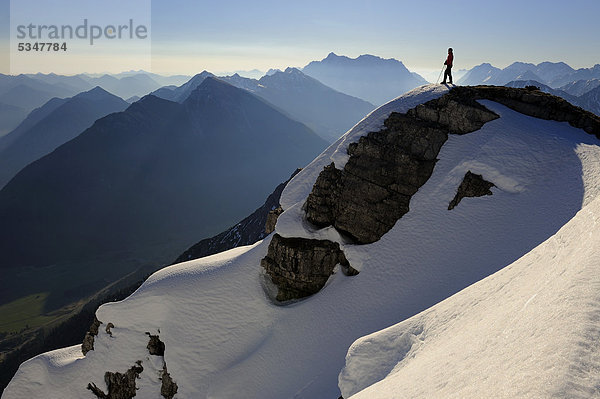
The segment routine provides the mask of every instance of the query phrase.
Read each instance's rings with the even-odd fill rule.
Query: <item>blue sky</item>
[[[303,66],[312,60],[324,58],[330,51],[354,57],[366,53],[402,60],[412,71],[439,70],[448,46],[455,48],[456,68],[468,68],[486,61],[502,68],[515,61],[538,63],[544,61],[564,61],[576,68],[592,66],[600,61],[600,28],[596,18],[600,13],[600,2],[596,0],[544,1],[511,0],[497,1],[472,0],[378,1],[259,1],[233,1],[151,0],[151,67],[154,72],[192,74],[206,69],[217,73],[238,70],[281,68],[288,66]],[[94,66],[97,70],[78,70],[82,72],[119,71],[129,69],[129,60],[121,54],[106,54]],[[0,39],[5,53],[9,35],[9,0],[0,0]],[[73,56],[66,64],[75,71],[81,63]],[[0,72],[8,72],[6,56],[0,62]],[[39,0],[40,10],[54,3]],[[30,66],[45,72],[43,62]]]

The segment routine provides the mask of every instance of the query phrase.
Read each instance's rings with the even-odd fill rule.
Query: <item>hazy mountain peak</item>
[[[98,100],[106,98],[121,98],[116,96],[99,86],[95,86],[95,87],[87,91],[80,93],[73,97],[73,99],[79,99]]]
[[[368,54],[363,54],[356,58],[350,58],[346,56],[338,56],[332,52],[324,59],[320,61],[312,61],[302,69],[303,73],[338,91],[366,100],[374,104],[382,104],[416,87],[428,83],[417,74],[412,73],[399,61],[393,58],[387,59]]]
[[[290,74],[299,74],[304,75],[298,68],[292,67],[287,67],[284,72]]]

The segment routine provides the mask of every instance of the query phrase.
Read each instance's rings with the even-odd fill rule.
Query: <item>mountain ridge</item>
[[[346,277],[337,266],[322,290],[307,299],[278,307],[266,296],[273,287],[258,268],[276,234],[256,244],[166,268],[152,275],[135,294],[121,302],[104,305],[96,313],[103,324],[95,337],[94,350],[83,357],[79,348],[73,347],[39,356],[25,363],[5,392],[8,398],[31,395],[41,390],[71,397],[88,394],[84,386],[89,383],[101,388],[104,372],[123,373],[141,360],[144,368],[139,380],[133,380],[139,397],[157,396],[162,384],[158,378],[166,363],[179,395],[193,397],[212,395],[234,398],[338,397],[337,373],[342,369],[347,350],[355,339],[413,316],[477,281],[507,266],[552,236],[580,210],[599,196],[597,181],[599,175],[597,138],[590,134],[600,134],[598,117],[573,108],[563,100],[537,91],[508,88],[454,88],[455,95],[477,94],[472,100],[499,116],[472,133],[451,135],[438,156],[432,176],[411,198],[410,211],[374,244],[354,245],[332,228],[319,228],[306,222],[304,204],[323,168],[332,163],[339,169],[350,163],[347,148],[371,132],[379,132],[393,113],[405,114],[410,110],[423,119],[424,126],[436,126],[456,109],[447,86],[431,85],[410,92],[376,110],[304,168],[285,188],[280,200],[283,210],[274,229],[279,237],[335,241],[358,275]],[[495,184],[491,196],[464,199],[452,211],[447,208],[467,170]],[[159,335],[165,354],[148,360],[148,335]],[[553,375],[551,388],[557,388],[563,379],[582,381],[563,374]],[[469,385],[469,375],[458,374],[463,385]],[[538,117],[563,119],[579,127]],[[472,116],[463,112],[455,127],[462,129],[460,119]],[[517,108],[537,116],[528,116],[510,108]],[[597,256],[595,247],[590,246],[590,255]],[[572,335],[568,342],[577,342],[578,335]],[[110,335],[103,329],[112,324]],[[560,316],[550,318],[560,324]],[[530,370],[544,372],[532,365]],[[68,376],[71,387],[63,382]],[[76,362],[87,367],[71,366]]]

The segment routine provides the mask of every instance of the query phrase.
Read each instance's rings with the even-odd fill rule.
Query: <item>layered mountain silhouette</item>
[[[53,77],[56,83],[48,83],[26,75],[19,75],[15,76],[0,74],[0,135],[5,134],[16,128],[21,121],[34,109],[41,106],[54,97],[70,97],[82,91],[82,89],[56,81],[58,79]],[[91,88],[89,85],[84,90]]]
[[[121,250],[146,251],[157,243],[172,243],[175,255],[200,237],[217,233],[247,214],[281,181],[300,165],[306,164],[327,144],[306,126],[289,118],[254,95],[213,78],[208,78],[181,104],[150,95],[131,105],[126,111],[105,116],[77,137],[25,168],[0,191],[0,203],[2,267],[41,266],[63,261],[81,260]]]
[[[133,96],[142,96],[147,94],[160,87],[162,85],[150,77],[149,75],[140,73],[140,74],[125,76],[119,78],[109,75],[105,75],[98,77],[90,77],[85,75],[81,75],[81,78],[91,85],[95,86],[99,86],[110,92],[115,94],[123,98],[129,98]]]
[[[373,104],[355,97],[334,90],[295,68],[288,68],[284,71],[277,71],[258,80],[245,78],[236,74],[222,79],[238,87],[251,91],[288,113],[292,118],[304,123],[329,142],[334,141],[375,108]]]
[[[339,56],[332,52],[324,60],[311,62],[302,69],[304,73],[339,91],[368,101],[376,105],[380,105],[413,88],[427,83],[420,75],[411,72],[399,61],[395,59],[384,59],[371,55],[362,55],[354,59],[344,56]]]
[[[599,86],[600,86],[600,79],[596,78],[595,79],[583,80],[579,80],[571,82],[565,85],[560,87],[560,89],[572,95],[576,96],[580,96]]]
[[[113,112],[123,111],[129,104],[120,98],[111,94],[99,87],[97,87],[89,91],[81,93],[69,99],[53,99],[38,109],[32,112],[28,117],[17,129],[0,139],[0,189],[4,186],[17,172],[30,163],[49,153],[59,146],[74,138],[98,119]]]
[[[584,81],[600,78],[600,63],[591,68],[583,68],[576,70],[563,62],[544,62],[537,64],[516,62],[503,69],[497,68],[488,63],[484,63],[474,67],[456,82],[461,85],[477,85],[481,84],[496,85],[505,85],[509,82],[519,80],[533,80],[549,86],[553,88],[560,88],[571,83],[583,80]],[[569,93],[577,96],[582,94]]]
[[[172,101],[178,102],[182,102],[186,100],[189,96],[206,78],[211,77],[215,77],[215,75],[206,71],[204,71],[198,74],[197,74],[185,83],[180,86],[175,86],[173,85],[162,87],[151,93],[158,97]]]

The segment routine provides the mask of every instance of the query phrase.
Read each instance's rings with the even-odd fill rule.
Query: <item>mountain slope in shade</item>
[[[211,77],[216,77],[211,72],[204,71],[198,74],[197,74],[190,79],[185,83],[180,86],[169,86],[163,87],[151,93],[160,98],[181,103],[186,100],[189,96],[206,78]]]
[[[555,87],[559,87],[574,81],[583,80],[600,79],[600,64],[597,64],[590,68],[581,68],[574,71],[570,73],[563,75],[551,80],[549,83],[550,86]]]
[[[599,86],[587,92],[578,98],[578,105],[587,110],[596,114],[596,115],[600,115],[600,86]]]
[[[30,112],[24,120],[13,130],[8,134],[0,139],[0,151],[5,149],[19,137],[26,132],[36,124],[65,102],[68,101],[68,98],[64,99],[55,97],[51,99],[42,106],[37,108]]]
[[[344,56],[338,56],[332,52],[324,60],[311,62],[302,69],[304,73],[318,80],[328,86],[343,93],[360,98],[376,105],[380,105],[396,97],[401,94],[427,82],[420,76],[410,72],[400,61],[393,59],[384,59],[370,55],[362,55],[354,59]]]
[[[267,298],[268,285],[259,266],[272,240],[272,235],[255,245],[168,267],[154,274],[128,299],[100,307],[96,316],[103,322],[94,343],[94,350],[83,356],[78,346],[43,354],[23,364],[5,392],[5,398],[32,397],[49,394],[66,398],[90,396],[85,387],[91,382],[106,393],[105,372],[126,372],[140,360],[145,369],[135,381],[139,398],[157,398],[161,388],[160,376],[165,362],[181,398],[339,398],[337,378],[349,346],[357,339],[415,315],[514,262],[551,237],[584,207],[593,211],[593,219],[600,217],[594,208],[587,208],[600,195],[600,151],[597,138],[565,123],[531,118],[492,101],[480,100],[481,104],[499,116],[478,130],[464,135],[450,135],[440,152],[432,175],[411,199],[410,210],[377,243],[354,246],[332,228],[317,229],[306,222],[303,207],[321,171],[332,163],[343,169],[349,159],[348,146],[369,133],[381,130],[392,112],[404,113],[420,104],[445,95],[447,86],[431,85],[414,90],[374,111],[295,176],[281,194],[282,213],[274,231],[281,236],[335,241],[344,252],[349,263],[361,273],[353,277],[344,276],[338,267],[320,292],[304,300],[279,307]],[[447,208],[468,170],[494,183],[493,194],[479,198],[465,198],[451,212]],[[597,242],[586,240],[596,235],[584,229],[582,254],[597,264]],[[597,295],[596,279],[580,283],[589,296],[564,296],[561,300],[578,302]],[[165,346],[164,355],[150,355],[147,348],[149,339],[145,332],[158,336]],[[547,381],[547,385],[584,381],[557,373],[563,379]],[[572,278],[568,286],[579,292],[578,279]],[[549,313],[545,320],[566,320]],[[504,316],[503,307],[496,307],[497,318]],[[573,333],[564,342],[578,343]],[[582,309],[598,310],[584,301]],[[109,322],[113,325],[110,336],[104,329]],[[534,277],[541,287],[548,279]],[[482,294],[489,297],[500,292],[486,291]],[[563,331],[568,325],[555,327]]]
[[[409,398],[454,397],[518,398],[531,397],[591,398],[599,395],[600,346],[597,315],[600,310],[600,233],[596,226],[600,217],[600,197],[589,203],[570,221],[554,235],[522,258],[493,275],[467,288],[437,305],[401,323],[359,339],[349,348],[345,367],[338,378],[343,397],[351,399],[387,399],[399,392]]]
[[[571,82],[565,85],[560,87],[559,89],[564,91],[574,96],[580,96],[599,86],[600,86],[600,79],[592,79],[588,80],[580,80]]]
[[[157,244],[170,245],[173,257],[196,239],[222,230],[251,211],[292,170],[308,161],[326,144],[305,126],[288,118],[251,94],[214,79],[207,79],[182,105],[149,95],[123,111],[102,118],[80,135],[24,169],[0,191],[0,230],[2,235],[3,267],[40,266],[56,262],[89,259],[104,253],[149,251]]]
[[[280,206],[280,197],[283,190],[289,181],[289,180],[277,186],[273,193],[270,194],[264,204],[247,217],[232,227],[221,233],[213,237],[200,241],[191,247],[178,257],[174,263],[179,263],[223,252],[241,246],[251,245],[264,238],[269,234],[266,231],[266,225],[269,213]],[[297,174],[297,170],[290,179]]]
[[[0,189],[4,186],[17,172],[30,163],[49,153],[61,145],[72,139],[92,125],[94,121],[111,113],[122,111],[130,105],[120,98],[109,93],[99,87],[77,95],[69,99],[62,100],[56,99],[52,100],[27,118],[18,129],[6,136],[6,141],[10,143],[4,148],[0,147]]]
[[[0,125],[0,138],[7,134],[19,125],[23,120],[27,114],[26,110],[18,106],[0,103],[0,121],[3,121]]]
[[[265,76],[258,80],[243,78],[237,75],[221,79],[241,88],[251,91],[287,113],[293,118],[305,124],[330,143],[334,141],[375,108],[375,106],[363,100],[335,91],[313,78],[306,75],[295,68],[287,68],[284,72],[278,71],[270,75]]]

